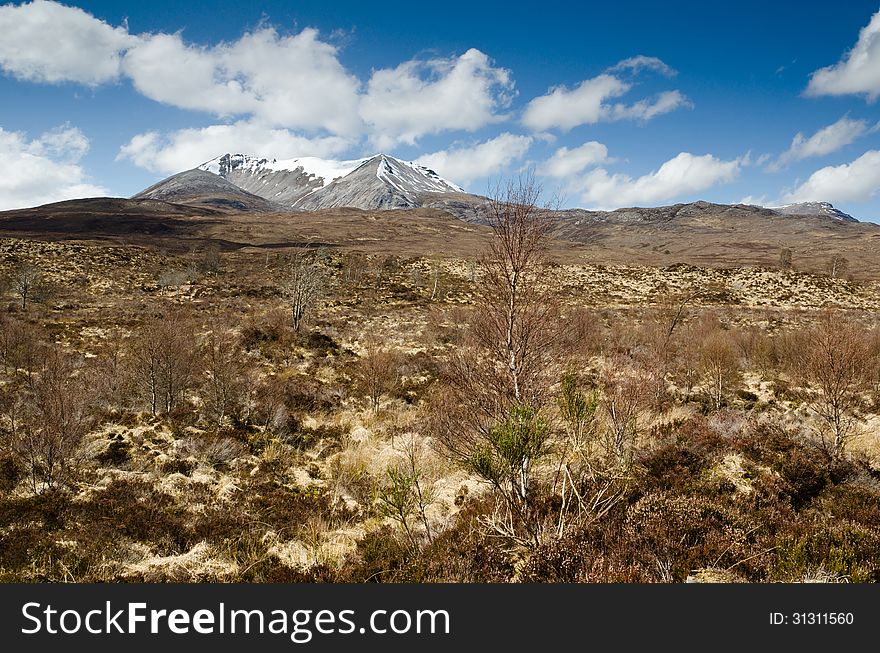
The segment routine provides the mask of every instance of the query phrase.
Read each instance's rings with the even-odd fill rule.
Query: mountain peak
[[[831,203],[822,201],[810,201],[783,205],[776,207],[767,207],[778,213],[784,215],[799,215],[829,217],[844,222],[859,222],[856,218],[834,207]]]
[[[300,157],[288,159],[262,158],[239,153],[226,153],[199,166],[199,169],[216,175],[244,190],[291,209],[314,209],[344,206],[367,209],[384,208],[411,208],[422,206],[422,196],[427,193],[437,194],[464,193],[462,189],[427,167],[382,153],[359,159],[338,161],[311,157]]]

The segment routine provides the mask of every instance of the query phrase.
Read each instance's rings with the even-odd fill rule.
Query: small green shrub
[[[880,578],[880,534],[875,530],[856,525],[835,524],[817,528],[800,535],[785,535],[778,540],[770,573],[770,579],[791,582],[820,571],[846,578],[854,582],[877,582]]]

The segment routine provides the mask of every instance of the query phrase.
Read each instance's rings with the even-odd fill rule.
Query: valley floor
[[[5,238],[0,239],[0,276],[6,279],[0,321],[0,573],[2,581],[461,582],[680,582],[685,581],[880,581],[880,283],[774,269],[550,263],[544,289],[558,306],[559,330],[543,372],[555,376],[539,413],[545,438],[530,470],[528,515],[513,516],[500,489],[443,447],[436,425],[444,418],[444,392],[456,356],[467,347],[482,275],[474,247],[458,257],[355,247],[217,249],[204,242],[188,253],[128,244]],[[848,425],[839,447],[831,440],[821,382],[805,356],[830,336],[853,347],[841,354],[855,370],[835,417]],[[291,271],[298,264],[316,274],[314,301],[297,330],[292,319]],[[33,277],[25,298],[21,286],[25,271]]]

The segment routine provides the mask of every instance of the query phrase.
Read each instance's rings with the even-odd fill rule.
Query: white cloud
[[[708,154],[699,157],[685,151],[664,163],[655,171],[635,179],[623,173],[610,174],[603,168],[592,170],[582,177],[575,185],[585,202],[597,208],[612,208],[641,205],[652,205],[675,198],[703,191],[717,184],[731,181],[738,176],[742,164],[740,159],[725,161]]]
[[[347,137],[368,135],[380,148],[402,143],[414,144],[421,136],[451,130],[473,131],[506,118],[498,113],[508,106],[513,95],[513,83],[508,70],[495,66],[487,55],[473,48],[456,57],[406,61],[398,66],[374,71],[366,85],[341,64],[337,47],[321,39],[317,30],[308,28],[292,35],[281,34],[272,27],[263,26],[232,41],[202,46],[186,42],[181,33],[130,34],[126,27],[113,27],[83,11],[53,2],[40,1],[25,5],[0,7],[0,68],[20,78],[37,82],[71,81],[94,85],[113,80],[124,74],[141,94],[155,101],[184,109],[204,112],[223,118],[234,118],[316,134],[330,134]]]
[[[578,147],[570,149],[564,146],[559,148],[543,165],[539,170],[542,175],[559,178],[567,178],[579,173],[588,167],[608,162],[608,150],[604,144],[594,141],[590,141]]]
[[[554,128],[569,130],[579,125],[599,122],[608,109],[604,104],[607,99],[618,97],[624,94],[630,89],[630,85],[611,75],[604,74],[582,82],[574,89],[569,89],[563,86],[554,87],[548,94],[535,98],[528,103],[523,116],[523,123],[528,127],[535,130],[544,130]]]
[[[806,137],[801,133],[796,134],[788,150],[781,154],[777,161],[768,166],[768,170],[775,171],[792,162],[812,157],[822,156],[832,153],[853,142],[869,131],[868,123],[863,120],[852,120],[845,116],[838,121],[819,130],[810,137]]]
[[[470,49],[459,57],[423,61],[411,60],[394,68],[374,71],[368,84],[367,91],[361,102],[360,115],[372,129],[372,140],[381,150],[397,143],[413,144],[421,136],[448,130],[474,131],[486,125],[504,119],[497,112],[509,104],[513,87],[509,71],[494,66],[488,56],[476,49]]]
[[[126,56],[124,66],[141,92],[153,98],[187,108],[211,110],[218,115],[248,115],[235,123],[180,130],[165,135],[153,131],[136,135],[120,150],[118,159],[126,159],[153,171],[171,173],[190,168],[227,151],[240,151],[259,156],[331,156],[340,154],[356,143],[367,127],[358,114],[359,110],[371,124],[373,144],[383,148],[402,142],[413,143],[423,134],[455,129],[472,130],[499,119],[494,110],[506,101],[504,95],[512,86],[507,71],[492,67],[487,56],[473,49],[458,58],[406,63],[395,69],[375,71],[366,94],[358,94],[358,83],[339,66],[334,49],[318,41],[315,30],[305,30],[295,37],[282,38],[269,28],[243,37],[238,42],[209,49],[187,46],[178,35],[153,35]],[[299,72],[286,72],[295,65],[284,59],[299,49]]]
[[[836,64],[815,71],[811,76],[806,92],[809,96],[864,94],[870,101],[874,101],[880,94],[880,10],[872,18],[867,26],[861,30],[856,45]]]
[[[22,132],[11,132],[0,129],[0,150],[4,157],[4,173],[0,178],[0,210],[26,207],[86,196],[101,196],[109,194],[105,188],[87,183],[86,174],[78,162],[88,149],[88,140],[76,127],[62,126],[30,141]]]
[[[156,34],[143,37],[126,54],[122,67],[142,95],[157,101],[186,109],[200,110],[219,116],[249,115],[271,125],[310,130],[325,130],[338,134],[353,134],[361,128],[357,114],[359,81],[338,62],[336,47],[320,40],[316,29],[306,29],[293,36],[281,36],[270,26],[244,35],[235,42],[202,47],[185,43],[180,34]]]
[[[88,152],[90,144],[84,133],[76,127],[65,124],[42,134],[39,139],[30,142],[29,151],[34,154],[68,162],[77,162]]]
[[[659,115],[673,111],[679,108],[692,108],[693,104],[682,94],[676,90],[661,93],[652,99],[645,99],[638,101],[631,105],[627,105],[619,103],[607,108],[607,120],[621,120],[626,119],[647,121]]]
[[[869,150],[852,162],[836,166],[828,166],[815,171],[804,183],[785,195],[784,202],[819,201],[839,202],[844,201],[865,201],[875,196],[880,190],[880,150]]]
[[[739,204],[758,206],[763,207],[771,205],[766,195],[763,194],[759,196],[748,195],[739,200]]]
[[[139,166],[158,173],[172,174],[193,168],[221,154],[228,152],[239,152],[261,157],[291,158],[298,156],[330,157],[343,152],[352,144],[344,138],[333,136],[308,138],[285,129],[268,127],[257,123],[242,121],[235,123],[177,130],[166,135],[155,132],[148,132],[136,135],[120,149],[117,160],[128,160]]]
[[[120,72],[120,53],[135,41],[124,28],[113,27],[80,9],[38,0],[27,4],[0,6],[0,69],[22,80],[50,83],[71,81],[93,86],[116,79]]]
[[[653,98],[640,100],[632,104],[619,103],[609,104],[609,100],[623,96],[633,88],[632,84],[610,73],[630,70],[636,73],[643,69],[651,69],[670,76],[675,72],[659,59],[640,55],[620,62],[604,73],[582,82],[572,89],[562,86],[554,87],[546,94],[533,99],[527,105],[522,118],[523,124],[536,131],[556,128],[564,130],[569,130],[580,125],[627,119],[645,121],[676,109],[693,107],[691,102],[677,90],[662,92]]]
[[[471,147],[464,147],[440,151],[419,157],[417,162],[433,169],[441,175],[461,185],[465,185],[477,179],[481,179],[500,172],[513,162],[520,159],[525,155],[532,143],[533,137],[503,133],[497,137]]]
[[[624,59],[608,69],[607,72],[619,72],[629,70],[634,72],[638,72],[644,69],[651,70],[667,77],[674,77],[678,73],[659,58],[642,55],[636,55],[636,56]]]

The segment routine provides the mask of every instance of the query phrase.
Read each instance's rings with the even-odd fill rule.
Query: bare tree
[[[282,292],[290,303],[293,329],[298,332],[302,324],[320,297],[324,290],[326,282],[326,274],[317,254],[308,250],[299,250],[291,256],[288,262],[286,274],[282,283]]]
[[[91,423],[88,407],[88,383],[83,377],[83,367],[56,346],[48,349],[41,368],[28,384],[23,414],[20,425],[16,430],[14,449],[24,463],[30,476],[33,491],[37,492],[41,486],[50,489],[67,480],[74,468],[75,455]]]
[[[720,408],[731,388],[739,382],[740,376],[740,362],[736,346],[731,337],[725,332],[721,330],[714,330],[706,335],[699,347],[699,368],[706,383],[708,392],[712,402],[716,409]]]
[[[791,248],[782,248],[779,253],[779,266],[781,270],[788,271],[793,269],[793,254]]]
[[[127,392],[130,388],[126,366],[124,342],[119,332],[111,332],[107,338],[98,346],[96,358],[92,359],[91,368],[95,386],[94,390],[96,400],[103,408],[112,410],[120,407],[127,397]]]
[[[438,296],[442,296],[446,291],[440,292],[440,282],[442,271],[442,260],[437,256],[431,256],[428,261],[429,267],[429,284],[431,287],[430,301],[434,301]]]
[[[664,294],[659,299],[656,306],[643,326],[640,340],[645,346],[638,347],[638,356],[644,371],[650,372],[649,378],[645,380],[650,383],[653,403],[659,408],[664,402],[667,395],[667,378],[672,371],[679,354],[680,340],[677,336],[690,317],[690,306],[701,294],[702,290],[688,289],[681,292]]]
[[[341,264],[339,280],[342,287],[348,290],[355,290],[359,289],[366,279],[368,275],[369,262],[364,254],[359,252],[351,252],[343,255]]]
[[[286,386],[283,380],[275,376],[268,376],[259,382],[252,383],[249,401],[250,419],[261,428],[265,435],[281,436],[289,432],[291,422],[291,418],[286,401]]]
[[[801,372],[817,392],[808,398],[809,406],[819,422],[822,443],[829,457],[836,458],[844,453],[847,443],[856,432],[862,400],[860,395],[869,385],[871,365],[869,342],[863,330],[857,322],[849,318],[841,311],[827,310],[821,314],[815,326],[808,331],[806,345],[800,356]]]
[[[641,432],[640,417],[651,398],[651,385],[649,381],[649,373],[637,362],[625,356],[614,356],[604,366],[601,377],[602,394],[599,405],[604,424],[601,441],[606,453],[617,467],[625,471],[631,467],[638,438]]]
[[[533,466],[547,452],[548,424],[542,413],[552,385],[559,377],[554,347],[557,340],[558,310],[547,285],[544,249],[553,225],[551,213],[537,204],[541,191],[530,175],[498,192],[487,207],[487,217],[493,236],[489,250],[483,257],[476,292],[476,308],[470,321],[468,342],[452,356],[446,370],[447,389],[432,416],[434,429],[446,454],[490,482],[505,502],[515,527],[525,528],[532,543],[538,543],[538,529],[531,515]]]
[[[194,345],[195,338],[190,322],[176,313],[171,313],[149,320],[136,335],[129,356],[131,368],[135,383],[146,396],[151,411],[154,415],[161,411],[170,412],[193,383],[197,349]]]
[[[21,308],[25,309],[29,300],[38,299],[45,291],[45,281],[41,270],[37,267],[28,263],[24,263],[15,268],[11,273],[10,282],[12,287],[19,296],[21,300]]]
[[[240,356],[241,346],[238,338],[231,332],[215,327],[209,334],[202,348],[205,378],[202,385],[202,393],[205,403],[205,410],[208,417],[218,430],[222,428],[227,419],[234,416],[243,401],[246,380],[244,364]]]
[[[220,270],[222,259],[220,246],[216,243],[211,243],[204,249],[199,266],[202,271],[208,273],[215,273]]]
[[[374,413],[378,413],[382,396],[394,391],[399,386],[401,378],[401,365],[400,356],[394,351],[386,347],[381,346],[375,339],[367,343],[366,352],[359,358],[355,366],[354,377],[358,391],[369,398]]]
[[[692,321],[685,324],[680,335],[682,342],[674,361],[674,369],[676,382],[683,387],[685,396],[689,396],[700,377],[699,347],[697,345],[701,336],[699,323]]]
[[[530,177],[510,186],[491,201],[487,218],[493,234],[489,252],[482,260],[482,274],[477,290],[478,309],[472,327],[475,343],[503,367],[498,395],[507,403],[541,404],[548,390],[545,366],[557,335],[555,328],[558,311],[546,288],[545,245],[554,223],[550,212],[538,206],[540,189]]]
[[[0,418],[2,418],[2,428],[0,428],[0,444],[3,450],[7,450],[11,452],[18,458],[21,454],[15,451],[23,417],[26,413],[25,407],[27,402],[21,384],[15,383],[6,383],[0,386]]]
[[[420,290],[424,285],[424,278],[422,270],[418,266],[411,268],[409,275],[409,281],[411,286],[415,289]]]
[[[40,329],[36,326],[19,320],[12,316],[3,315],[0,319],[0,356],[3,362],[5,374],[9,374],[23,369],[29,378],[39,363],[42,346],[40,339]]]
[[[849,264],[848,260],[843,256],[839,254],[835,254],[829,258],[827,265],[828,274],[833,278],[847,274]]]

